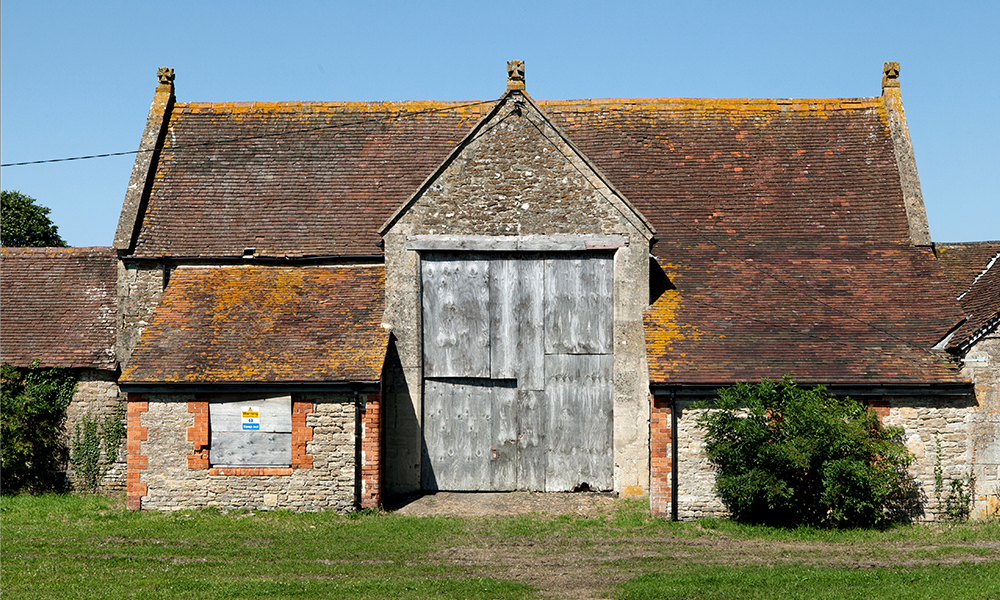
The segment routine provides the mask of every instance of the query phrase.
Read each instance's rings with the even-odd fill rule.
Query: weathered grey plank
[[[427,377],[490,377],[489,325],[489,261],[429,255],[422,259],[424,342],[424,372]]]
[[[490,377],[494,379],[517,379],[517,345],[519,328],[514,309],[519,291],[518,280],[518,261],[508,257],[493,257],[490,262],[489,290],[490,294]]]
[[[610,256],[593,255],[582,257],[553,257],[545,259],[545,354],[602,354],[611,352],[613,343],[613,262]]]
[[[545,391],[517,390],[517,432],[518,443],[516,483],[519,490],[544,491],[547,449],[545,435],[546,424]]]
[[[212,465],[248,466],[289,466],[291,462],[291,433],[248,432],[238,431],[222,431],[212,430],[211,435],[211,443],[209,458]]]
[[[544,386],[544,304],[543,300],[544,284],[544,262],[536,258],[497,257],[491,261],[490,270],[491,377],[495,379],[507,378],[517,379],[517,388],[539,390]]]
[[[512,380],[508,386],[495,381],[492,390],[492,416],[491,420],[492,438],[490,469],[490,489],[494,491],[509,491],[517,489],[517,458],[518,450],[517,429],[518,425],[517,412],[517,392]]]
[[[591,489],[612,489],[613,467],[613,389],[612,375],[613,357],[609,355],[546,355],[546,427],[547,460],[545,474],[545,491],[568,491],[586,482]]]
[[[423,487],[427,490],[443,490],[458,491],[489,490],[491,485],[490,463],[492,456],[492,387],[487,381],[455,380],[442,381],[426,379],[424,383],[424,421],[425,461],[422,472]]]
[[[581,251],[593,249],[613,249],[628,246],[629,240],[628,236],[610,235],[592,235],[556,234],[552,235],[537,236],[531,235],[523,236],[435,235],[410,236],[407,240],[407,249],[421,251],[461,251],[484,252],[528,252],[551,251]]]
[[[242,412],[248,409],[255,409],[259,414],[259,427],[258,432],[291,432],[291,395],[268,398],[253,398],[209,403],[210,422],[212,431],[238,432],[243,431],[243,421]]]

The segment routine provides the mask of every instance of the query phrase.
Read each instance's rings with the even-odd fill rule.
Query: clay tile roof
[[[909,241],[909,232],[885,108],[880,98],[798,100],[746,99],[724,100],[702,99],[595,100],[539,103],[580,149],[602,169],[621,192],[655,225],[659,239],[698,236],[693,229],[716,240],[738,238],[750,242],[780,239],[807,239],[818,242]]]
[[[936,243],[935,247],[942,270],[952,286],[956,298],[967,292],[974,282],[986,269],[992,259],[1000,253],[1000,241],[985,241],[983,242],[944,243]]]
[[[172,271],[170,282],[120,381],[124,383],[211,383],[368,382],[380,380],[389,332],[382,327],[384,268],[380,266],[337,266],[281,267],[262,266],[184,267]]]
[[[115,370],[117,366],[115,355],[117,300],[117,259],[113,251],[106,247],[84,248],[3,248],[0,252],[0,359],[5,364],[25,367],[35,360],[42,366],[50,366]]]
[[[722,384],[791,375],[801,383],[886,384],[964,383],[954,364],[930,350],[961,317],[931,251],[900,244],[868,244],[801,247],[773,244],[744,247],[739,259],[708,243],[661,242],[659,262],[676,289],[667,292],[655,303],[646,318],[648,359],[653,384]]]
[[[968,319],[954,334],[950,342],[950,348],[956,348],[986,327],[995,326],[1000,316],[1000,242],[974,242],[958,244],[938,244],[939,263],[952,284],[952,289]]]
[[[407,103],[292,103],[176,104],[171,114],[166,144],[161,156],[134,254],[142,256],[240,256],[244,248],[256,247],[258,256],[380,256],[378,228],[419,186],[490,107],[490,103],[476,103],[469,106],[437,102]]]
[[[406,200],[491,107],[492,103],[177,103],[174,108],[134,252],[140,256],[240,256],[244,248],[255,247],[259,256],[318,256],[379,255],[377,229]],[[702,99],[590,100],[538,102],[549,116],[655,226],[661,239],[691,234],[684,226],[696,226],[712,236],[750,239],[806,238],[830,241],[906,241],[908,229],[885,109],[881,98],[802,100],[720,100]]]

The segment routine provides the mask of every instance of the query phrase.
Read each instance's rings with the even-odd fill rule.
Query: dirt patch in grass
[[[948,546],[915,544],[912,539],[902,542],[881,538],[842,542],[771,539],[745,539],[695,524],[659,535],[636,535],[628,524],[621,525],[623,537],[608,534],[606,526],[594,534],[588,534],[588,521],[599,520],[614,528],[616,516],[626,504],[608,494],[548,494],[515,492],[511,493],[441,493],[409,499],[396,505],[396,513],[418,516],[449,516],[470,519],[467,534],[460,542],[439,550],[430,558],[471,574],[519,581],[535,587],[542,598],[608,598],[618,584],[647,573],[700,566],[766,567],[784,565],[847,569],[898,568],[993,562],[1000,560],[1000,540],[960,542]],[[526,515],[535,515],[518,528],[516,518]],[[637,508],[632,504],[633,518]]]
[[[438,492],[400,498],[390,502],[388,509],[399,514],[413,516],[442,516],[468,518],[505,518],[529,514],[570,515],[580,517],[599,517],[614,512],[618,501],[614,494],[598,493],[477,492],[473,493],[449,492]]]

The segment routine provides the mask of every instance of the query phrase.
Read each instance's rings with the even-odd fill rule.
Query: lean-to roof
[[[953,348],[958,347],[986,329],[995,328],[1000,320],[1000,242],[945,243],[937,246],[939,259],[946,275],[952,283],[954,292],[968,319],[952,336],[949,346]]]
[[[161,302],[121,378],[122,384],[257,383],[375,382],[380,379],[389,333],[382,326],[384,267],[380,266],[331,266],[285,267],[271,266],[179,267],[174,270]]]

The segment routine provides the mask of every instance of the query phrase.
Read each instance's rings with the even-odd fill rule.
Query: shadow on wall
[[[419,487],[420,465],[421,460],[420,447],[413,447],[410,441],[422,439],[419,420],[414,407],[413,398],[404,374],[397,347],[396,337],[390,334],[383,375],[384,387],[383,412],[384,426],[384,458],[382,462],[385,491],[390,496],[415,492]]]

